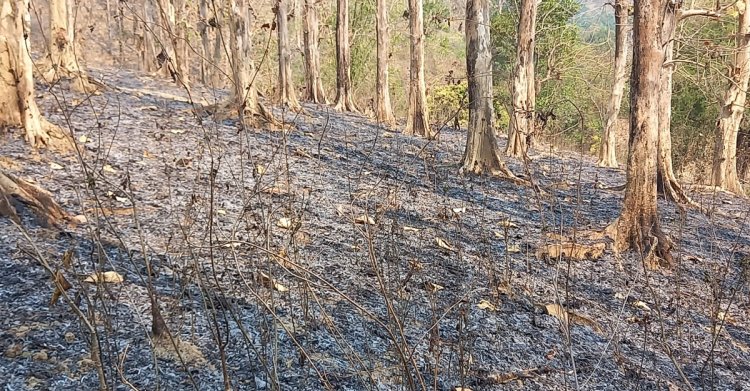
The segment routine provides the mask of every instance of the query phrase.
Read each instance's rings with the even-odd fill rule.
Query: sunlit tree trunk
[[[524,159],[527,153],[527,146],[534,129],[534,113],[535,97],[530,94],[535,94],[534,57],[537,4],[537,0],[522,0],[521,4],[518,27],[517,53],[513,76],[512,91],[512,120],[508,135],[508,143],[506,147],[506,155]]]
[[[0,0],[0,128],[7,127],[22,127],[25,131],[25,140],[34,147],[52,147],[58,149],[68,149],[70,144],[59,129],[44,120],[35,101],[32,60],[28,50],[31,46],[30,40],[31,34],[31,23],[28,0]]]
[[[200,73],[201,83],[205,85],[210,81],[210,71],[211,67],[209,59],[210,54],[209,25],[210,14],[208,7],[209,7],[208,0],[200,0],[199,11],[199,20],[197,25],[197,29],[201,39],[200,62]]]
[[[176,53],[177,68],[182,77],[182,81],[186,84],[189,84],[190,76],[190,71],[189,58],[190,60],[189,49],[190,45],[188,27],[188,16],[189,10],[188,8],[189,0],[175,0],[175,15],[176,21],[174,35],[175,33],[175,44],[174,49]]]
[[[288,11],[287,2],[290,0],[278,0],[276,6],[277,35],[278,57],[279,73],[278,86],[280,103],[287,106],[292,110],[297,111],[302,109],[297,99],[293,81],[291,62],[291,52],[289,46],[288,28],[287,17]]]
[[[70,80],[74,90],[81,92],[92,92],[96,89],[88,82],[87,75],[78,58],[81,54],[75,49],[75,32],[73,10],[70,0],[50,0],[50,28],[48,61],[43,65],[45,69],[43,73],[45,81],[50,84],[62,79]]]
[[[152,0],[144,0],[144,18],[143,25],[142,44],[140,57],[141,63],[141,69],[146,72],[150,73],[156,71],[156,59],[157,55],[156,50],[156,46],[154,40],[154,34],[156,30],[155,17],[155,6]]]
[[[410,67],[409,100],[407,122],[405,132],[407,134],[415,134],[427,137],[432,137],[432,133],[428,122],[428,115],[424,63],[424,43],[423,0],[409,0],[410,51]]]
[[[627,80],[626,73],[627,54],[629,49],[628,40],[628,34],[629,30],[628,21],[628,7],[625,0],[616,0],[614,5],[615,11],[615,45],[614,78],[612,89],[607,108],[607,114],[599,154],[598,166],[618,168],[616,153],[616,132],[618,120],[625,84]]]
[[[278,124],[273,114],[259,102],[257,91],[253,83],[256,77],[256,68],[253,61],[252,33],[251,28],[255,19],[255,15],[253,9],[249,7],[245,0],[229,0],[232,13],[230,27],[230,64],[232,71],[232,101],[242,119],[247,115],[251,120],[251,126],[255,126],[261,123]]]
[[[493,127],[493,103],[492,58],[490,46],[489,0],[466,0],[466,20],[465,24],[469,111],[468,137],[460,171],[478,174],[485,173],[513,177],[500,157],[500,153],[495,139]]]
[[[349,25],[349,16],[348,11],[349,0],[337,0],[336,48],[337,58],[337,94],[334,109],[338,111],[358,111],[354,104],[351,90],[352,88],[350,64]]]
[[[736,194],[744,195],[744,191],[738,177],[736,156],[738,131],[744,115],[747,91],[750,78],[750,70],[748,62],[750,58],[750,17],[749,12],[750,0],[739,0],[737,4],[739,12],[738,19],[738,30],[736,36],[736,50],[734,56],[734,65],[731,69],[730,74],[731,82],[723,97],[717,124],[715,147],[713,160],[712,179],[713,185]]]
[[[624,251],[630,248],[671,261],[669,251],[671,244],[661,230],[657,210],[657,189],[656,185],[657,165],[657,146],[659,130],[659,110],[661,79],[661,70],[664,58],[663,44],[660,38],[665,6],[669,0],[635,0],[633,38],[634,42],[633,61],[630,83],[631,98],[630,137],[625,195],[620,216],[606,231],[615,239],[614,247],[616,251]]]
[[[376,24],[377,46],[377,65],[375,113],[377,120],[389,126],[393,126],[396,123],[391,104],[389,89],[389,72],[388,68],[389,46],[389,33],[387,7],[387,0],[376,0]]]
[[[328,104],[321,77],[320,54],[318,42],[319,42],[319,26],[315,0],[305,0],[304,9],[304,29],[303,33],[306,89],[306,99],[314,103]]]

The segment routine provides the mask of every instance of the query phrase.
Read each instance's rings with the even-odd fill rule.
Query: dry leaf
[[[512,253],[517,253],[521,252],[521,249],[519,245],[517,244],[512,244],[507,247],[507,252]]]
[[[52,170],[61,170],[64,168],[63,166],[59,164],[54,162],[50,162],[49,165]]]
[[[72,266],[73,250],[71,249],[67,249],[63,255],[62,260],[62,264],[64,269],[69,270]]]
[[[115,173],[118,171],[111,166],[112,165],[106,164],[102,167],[102,170],[105,172],[111,173]]]
[[[509,219],[505,219],[507,220],[503,220],[500,224],[501,227],[508,228],[517,228],[518,226]]]
[[[255,166],[255,170],[258,175],[264,175],[266,172],[266,167],[260,164],[258,164]]]
[[[632,303],[632,305],[635,307],[645,311],[651,311],[651,309],[645,302],[638,300],[637,300]]]
[[[496,311],[497,309],[495,305],[484,299],[483,299],[477,304],[477,308],[491,311]]]
[[[291,229],[292,227],[292,220],[288,218],[284,217],[279,219],[276,224],[277,227],[285,229]]]
[[[72,221],[77,224],[85,224],[88,222],[85,216],[83,215],[77,215],[72,218]]]
[[[418,228],[408,226],[404,226],[402,227],[404,232],[411,232],[416,233],[420,231]]]
[[[91,140],[85,135],[81,135],[78,140],[79,140],[79,142],[84,144]]]
[[[465,207],[459,207],[457,208],[453,208],[452,210],[454,214],[458,214],[467,212]]]
[[[363,215],[356,217],[354,221],[358,224],[364,224],[373,225],[375,224],[375,220],[371,217],[367,215]]]
[[[457,387],[454,387],[453,391],[473,391],[473,390],[467,387],[455,386]]]
[[[217,212],[217,214],[222,215],[226,215],[227,213],[227,211],[223,209],[218,209]]]
[[[50,307],[54,305],[62,295],[64,291],[66,291],[73,287],[67,280],[62,273],[58,270],[55,274],[55,288],[52,295],[49,305]]]
[[[282,292],[288,292],[289,289],[272,278],[263,272],[259,272],[258,277],[261,283],[268,288],[272,288],[277,291]]]
[[[128,202],[128,198],[125,197],[115,196],[115,200],[119,202],[124,203]]]
[[[455,251],[455,249],[449,244],[444,240],[442,238],[436,237],[436,242],[439,247],[446,250],[451,251]]]
[[[185,130],[181,129],[170,129],[170,132],[174,134],[180,134],[185,133]]]
[[[149,152],[150,151],[144,150],[143,153],[143,158],[152,158],[155,156]]]
[[[436,284],[428,281],[426,282],[425,283],[425,289],[432,293],[435,293],[440,290],[444,289],[444,287],[438,284]]]
[[[606,243],[597,243],[590,245],[569,242],[567,243],[562,243],[552,244],[539,248],[536,253],[536,257],[541,260],[548,259],[556,260],[560,258],[580,261],[590,259],[597,259],[602,257],[606,247]]]
[[[545,308],[548,314],[560,320],[564,324],[568,324],[568,312],[560,305],[555,303],[545,304]]]
[[[83,282],[94,283],[102,282],[109,283],[120,283],[124,281],[123,276],[118,273],[114,271],[109,271],[101,273],[95,273],[86,278]]]

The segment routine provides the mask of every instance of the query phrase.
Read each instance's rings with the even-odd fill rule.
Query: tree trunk
[[[154,15],[156,11],[154,5],[153,0],[144,0],[144,24],[141,53],[141,69],[146,72],[150,73],[156,71],[156,56],[157,58],[156,48],[154,40],[154,35],[156,27],[155,19]]]
[[[628,48],[628,7],[624,0],[616,0],[614,5],[615,11],[615,46],[614,79],[612,90],[608,104],[607,113],[599,154],[598,166],[617,168],[618,164],[616,156],[616,133],[619,113],[625,85],[627,80],[626,73],[626,68]]]
[[[357,111],[352,98],[351,91],[352,85],[350,67],[349,24],[349,19],[348,8],[349,0],[337,0],[336,48],[337,56],[337,95],[334,109],[338,111]]]
[[[657,213],[657,189],[656,185],[657,165],[656,155],[659,130],[659,108],[661,81],[660,77],[664,54],[660,38],[665,6],[669,0],[635,0],[634,26],[633,35],[634,42],[633,63],[630,82],[631,96],[630,137],[625,195],[620,216],[606,231],[615,239],[614,250],[619,252],[632,248],[650,255],[656,255],[670,263],[671,259],[669,254],[670,242],[661,231]]]
[[[424,63],[424,35],[423,12],[423,0],[409,0],[410,49],[410,71],[409,94],[409,104],[405,134],[414,134],[424,136],[430,138],[433,136],[428,121],[428,117]]]
[[[50,0],[50,30],[48,62],[43,67],[43,77],[47,83],[51,84],[63,79],[70,80],[75,91],[89,93],[95,91],[95,87],[88,82],[88,76],[78,60],[78,54],[75,49],[75,31],[73,13],[70,0]]]
[[[198,32],[201,38],[200,65],[200,76],[202,84],[207,85],[210,79],[210,72],[211,66],[208,60],[210,51],[210,47],[209,34],[208,30],[210,26],[209,23],[209,19],[208,0],[200,0],[199,11],[199,19],[197,27]]]
[[[671,136],[671,126],[673,79],[673,75],[676,65],[673,61],[674,55],[674,38],[678,21],[677,14],[678,10],[674,3],[669,3],[665,11],[665,16],[662,23],[662,39],[667,42],[663,45],[664,55],[664,64],[661,71],[661,93],[659,107],[659,133],[657,149],[657,191],[665,196],[668,200],[683,204],[697,206],[685,193],[675,176],[672,161]]]
[[[738,177],[736,157],[738,131],[744,115],[747,88],[750,77],[750,69],[748,65],[750,58],[750,17],[749,12],[750,0],[740,0],[737,5],[739,10],[738,21],[738,31],[736,35],[736,47],[734,65],[730,73],[731,82],[723,98],[719,118],[717,122],[716,138],[712,174],[712,184],[720,188],[739,195],[744,195],[744,191]]]
[[[534,61],[535,35],[537,7],[537,0],[522,0],[519,18],[516,62],[514,71],[512,89],[512,114],[513,119],[510,123],[514,126],[509,126],[508,141],[506,148],[506,155],[518,158],[525,158],[527,154],[527,148],[534,129],[534,115],[535,97],[530,94],[535,94]]]
[[[183,82],[187,85],[189,85],[190,76],[189,57],[189,50],[190,44],[188,40],[189,38],[188,27],[188,14],[189,10],[188,5],[188,0],[175,0],[175,6],[176,10],[175,14],[176,22],[174,34],[175,34],[175,44],[174,48],[176,55],[177,68],[180,73]]]
[[[479,174],[487,172],[493,175],[499,175],[514,178],[502,160],[495,139],[493,127],[493,105],[492,56],[490,48],[490,37],[489,0],[466,0],[466,19],[465,24],[469,111],[468,138],[461,166],[461,171]]]
[[[55,202],[50,193],[19,178],[13,176],[0,170],[0,216],[11,218],[17,223],[21,225],[21,220],[18,214],[18,209],[22,207],[30,209],[43,226],[48,227],[57,227],[63,220],[69,220],[71,216],[67,213]]]
[[[305,63],[306,89],[307,99],[313,103],[328,104],[321,77],[320,54],[318,43],[319,41],[319,26],[315,0],[305,0],[304,9],[304,31],[303,35]]]
[[[376,90],[376,98],[375,113],[377,121],[389,126],[395,125],[396,121],[392,109],[389,90],[389,72],[388,67],[389,45],[389,35],[387,7],[387,0],[376,0],[376,24],[377,46],[377,67]]]
[[[251,28],[255,18],[254,11],[247,5],[246,0],[230,0],[230,5],[232,12],[232,21],[230,31],[230,49],[231,53],[230,64],[232,68],[233,83],[232,96],[232,104],[238,111],[241,119],[248,114],[251,118],[251,126],[257,125],[260,121],[274,125],[278,123],[272,113],[259,102],[257,91],[253,84],[257,73],[254,64],[252,54],[252,33]]]
[[[50,147],[64,150],[69,148],[68,140],[58,128],[50,124],[43,118],[35,101],[32,60],[28,50],[31,46],[30,17],[28,13],[29,4],[28,0],[0,0],[0,127],[24,127],[26,141],[35,147]]]
[[[279,76],[278,82],[279,98],[280,104],[285,105],[290,109],[294,111],[300,111],[301,107],[297,99],[293,81],[291,65],[291,52],[289,48],[288,26],[287,19],[287,2],[290,0],[278,0],[276,6],[277,33]]]

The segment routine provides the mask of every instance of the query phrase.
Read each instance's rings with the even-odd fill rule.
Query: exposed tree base
[[[665,197],[669,201],[676,203],[681,208],[688,207],[700,209],[700,205],[687,195],[682,187],[674,177],[670,177],[665,181],[663,175],[659,173],[657,183],[657,192]]]
[[[338,112],[349,112],[358,113],[359,111],[352,101],[351,97],[338,97],[333,109]]]
[[[630,249],[637,251],[645,256],[643,260],[648,269],[654,270],[662,267],[666,268],[670,268],[675,264],[670,252],[673,246],[672,242],[664,233],[657,222],[646,222],[639,216],[621,216],[604,229],[604,235],[613,241],[613,250],[616,254],[624,252]]]
[[[45,190],[10,174],[0,171],[0,216],[8,217],[20,224],[21,220],[17,211],[24,207],[29,209],[37,218],[44,227],[59,227],[61,222],[70,220],[71,216],[60,207],[53,199],[50,193]]]
[[[89,77],[86,72],[79,70],[70,70],[65,67],[57,66],[47,60],[39,66],[42,78],[46,84],[51,85],[65,81],[69,83],[72,90],[81,93],[98,95],[105,85]]]
[[[597,161],[597,165],[598,167],[607,168],[619,168],[619,164],[616,160],[612,161],[607,159],[603,159],[601,158]]]
[[[39,120],[41,124],[38,128],[34,126],[27,128],[25,132],[25,139],[33,148],[47,148],[54,151],[64,153],[73,150],[74,142],[68,135],[64,133],[60,127],[49,122],[43,117]]]

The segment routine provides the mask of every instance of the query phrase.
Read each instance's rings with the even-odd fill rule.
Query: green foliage
[[[466,82],[461,82],[457,84],[449,84],[433,88],[428,98],[428,108],[432,117],[432,121],[440,126],[446,124],[450,127],[453,123],[453,118],[458,113],[459,124],[465,127],[468,120],[468,111],[466,107],[467,101],[467,86]]]

